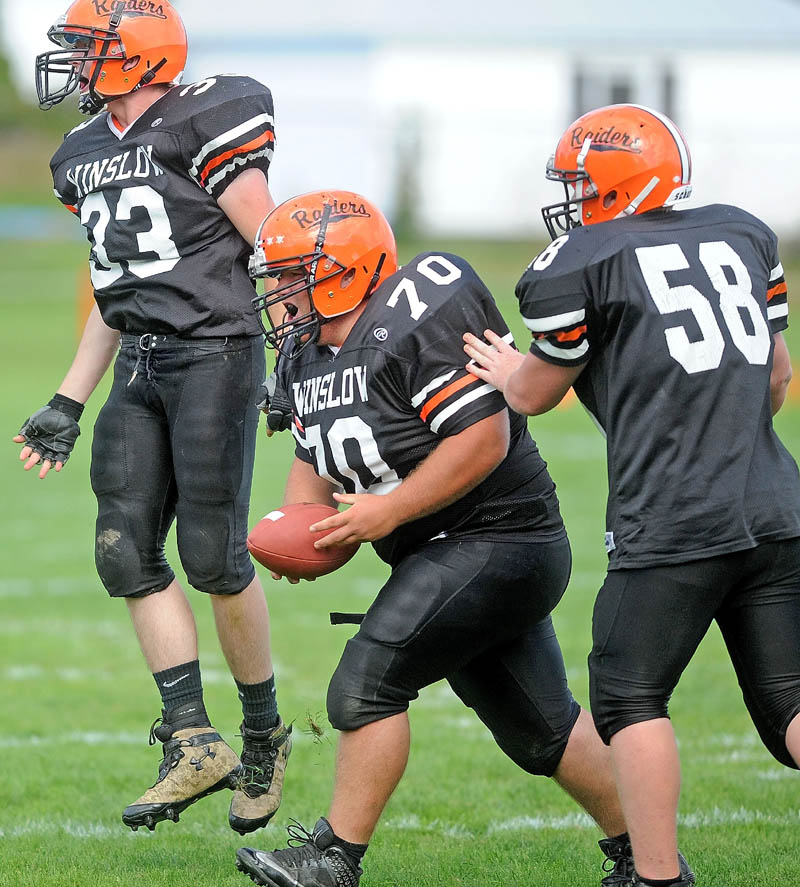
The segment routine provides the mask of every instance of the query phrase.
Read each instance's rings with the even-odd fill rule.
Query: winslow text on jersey
[[[83,164],[79,164],[67,170],[66,179],[73,184],[77,192],[77,198],[80,199],[101,186],[116,181],[121,181],[133,178],[144,179],[163,175],[163,171],[153,160],[153,145],[137,146],[136,151],[128,150],[112,157]]]
[[[297,416],[302,416],[319,411],[353,403],[356,397],[363,403],[368,401],[367,382],[367,369],[365,365],[351,368],[345,368],[341,372],[335,371],[291,384]]]

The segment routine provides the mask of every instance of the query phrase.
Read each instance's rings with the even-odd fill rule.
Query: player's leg
[[[593,616],[593,648],[589,658],[592,713],[601,737],[610,744],[616,780],[639,877],[646,879],[680,879],[680,883],[691,884],[695,878],[677,850],[677,810],[680,787],[680,767],[674,733],[668,717],[668,700],[680,676],[706,632],[734,574],[725,558],[713,558],[690,564],[647,569],[610,571],[598,595]]]
[[[408,556],[396,567],[368,611],[358,633],[348,643],[328,689],[328,714],[331,725],[341,732],[333,801],[327,819],[321,818],[304,846],[267,853],[244,848],[238,852],[238,866],[261,883],[287,885],[327,883],[353,885],[361,875],[360,861],[383,808],[402,775],[408,755],[409,737],[406,710],[421,688],[458,671],[477,654],[496,643],[495,633],[510,637],[518,633],[521,622],[534,622],[549,611],[556,601],[543,601],[533,592],[528,597],[520,593],[520,580],[530,578],[523,564],[528,545],[505,545],[472,540],[460,543],[431,543]],[[337,874],[336,867],[343,860],[345,874]]]
[[[155,391],[145,376],[128,385],[136,355],[134,346],[124,346],[118,359],[111,393],[96,422],[92,458],[92,484],[98,500],[96,555],[98,571],[110,595],[126,599],[141,648],[162,696],[162,723],[150,736],[162,742],[163,758],[156,783],[124,811],[123,821],[132,827],[152,826],[166,818],[175,819],[191,802],[228,782],[238,767],[238,758],[209,727],[202,696],[194,618],[164,554],[164,540],[173,518],[175,495],[167,428]],[[183,749],[195,745],[214,753],[200,768],[191,765]]]
[[[290,732],[279,719],[271,657],[269,615],[263,589],[247,552],[248,511],[258,419],[255,397],[265,372],[264,352],[260,338],[198,343],[182,355],[182,386],[168,404],[177,489],[177,531],[180,556],[191,585],[210,594],[220,644],[238,688],[243,710],[243,743],[241,780],[233,796],[229,818],[231,827],[243,834],[266,825],[280,805],[284,773],[291,746]]]
[[[736,588],[726,599],[718,615],[718,622],[732,659],[748,710],[766,747],[779,762],[795,769],[800,768],[800,619],[800,538],[762,545],[741,555],[740,580]]]
[[[609,750],[600,739],[589,714],[579,708],[568,688],[562,655],[549,614],[521,635],[478,656],[448,680],[461,699],[474,710],[491,731],[500,748],[528,773],[550,776],[593,817],[607,837],[600,844],[614,868],[603,884],[626,885],[633,867],[627,835],[614,781]],[[569,572],[567,560],[563,579],[557,570],[550,573],[554,586],[553,601],[558,600]],[[557,562],[562,553],[552,546],[542,546],[544,556]],[[546,571],[532,569],[540,587],[548,581]]]

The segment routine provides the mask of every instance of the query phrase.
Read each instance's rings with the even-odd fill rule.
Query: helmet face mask
[[[668,207],[691,195],[691,161],[687,144],[679,129],[670,119],[658,112],[638,105],[611,105],[587,113],[572,123],[564,133],[547,165],[546,179],[562,183],[567,200],[542,207],[542,216],[552,240],[576,227]]]
[[[118,61],[126,58],[119,35],[116,31],[75,25],[65,29],[60,22],[49,29],[48,38],[60,48],[40,54],[36,59],[36,85],[40,108],[46,110],[61,102],[79,87],[82,78],[88,81],[86,90],[79,99],[79,108],[84,113],[97,113],[105,102],[94,92],[105,60],[112,57]],[[53,88],[50,81],[54,76],[64,84]]]
[[[48,39],[59,48],[37,55],[35,68],[37,93],[41,109],[47,110],[80,88],[79,111],[95,115],[110,101],[152,84],[174,84],[179,82],[185,66],[187,50],[186,34],[177,12],[167,2],[159,3],[158,12],[125,9],[125,4],[116,4],[117,11],[104,13],[99,5],[88,0],[76,0],[48,31]]]
[[[546,168],[546,179],[561,183],[564,189],[565,201],[545,206],[541,211],[545,224],[552,239],[581,225],[580,203],[597,196],[597,190],[585,168],[585,152],[581,151],[578,156],[576,169],[560,169],[555,166],[555,155],[551,155]]]
[[[290,199],[274,209],[263,222],[256,237],[255,248],[249,267],[251,279],[279,278],[278,285],[252,300],[268,345],[286,356],[295,356],[310,345],[318,343],[323,325],[357,309],[397,267],[396,247],[391,227],[379,209],[356,193],[343,191],[314,192]]]
[[[343,274],[347,269],[332,257],[320,252],[305,255],[289,257],[276,266],[260,266],[255,254],[250,263],[250,275],[254,280],[259,278],[278,279],[286,275],[289,279],[254,299],[253,304],[268,346],[286,356],[294,356],[318,341],[322,324],[331,318],[322,318],[315,307],[312,294],[316,286]],[[307,300],[308,306],[305,313],[301,313],[298,303]],[[320,260],[324,269],[319,277]]]

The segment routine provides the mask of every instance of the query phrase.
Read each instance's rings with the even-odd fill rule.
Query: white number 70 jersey
[[[308,347],[294,359],[280,359],[281,382],[292,400],[297,457],[312,464],[318,474],[347,492],[386,494],[396,487],[446,436],[455,435],[483,419],[507,408],[503,396],[495,389],[467,371],[461,336],[469,330],[480,337],[488,327],[512,339],[493,299],[471,267],[457,255],[432,253],[420,255],[385,281],[373,295],[338,353],[326,347]],[[504,533],[522,528],[528,533],[545,526],[547,531],[562,532],[554,489],[521,416],[510,414],[512,442],[506,459],[497,470],[463,499],[423,521],[415,522],[392,534],[421,542],[443,532]],[[525,500],[540,497],[547,502],[534,520],[525,508]],[[391,538],[375,548],[392,563],[398,540]],[[498,520],[491,512],[494,502],[514,499]]]

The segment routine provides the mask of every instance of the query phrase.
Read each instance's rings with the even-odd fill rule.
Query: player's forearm
[[[327,480],[318,476],[311,465],[299,459],[295,458],[288,475],[283,500],[284,505],[308,502],[320,503],[336,507],[336,503],[333,498],[334,486]]]
[[[117,352],[119,344],[119,333],[109,328],[103,321],[98,308],[95,304],[89,316],[73,362],[64,379],[58,389],[58,393],[84,404],[99,383]]]
[[[782,333],[775,333],[774,338],[773,363],[771,372],[770,381],[771,412],[774,416],[783,405],[793,373],[790,356]]]
[[[384,498],[392,504],[392,512],[399,525],[435,513],[461,498],[485,479],[499,466],[507,454],[509,442],[508,413],[504,410],[473,425],[456,435],[444,439],[431,454],[408,475],[399,486]]]

